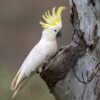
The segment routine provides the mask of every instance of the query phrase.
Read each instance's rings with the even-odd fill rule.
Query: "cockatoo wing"
[[[46,49],[46,48],[42,46],[41,48],[41,45],[38,45],[34,47],[29,54],[22,65],[18,72],[14,78],[12,82],[11,87],[12,91],[14,91],[14,93],[13,97],[15,97],[15,95],[16,95],[18,91],[20,91],[31,77],[37,70],[40,65],[42,64],[45,59],[47,55],[45,52],[47,52],[41,49]]]

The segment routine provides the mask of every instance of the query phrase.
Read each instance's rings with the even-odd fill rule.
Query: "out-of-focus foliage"
[[[42,20],[42,16],[46,10],[51,9],[56,6],[66,6],[67,4],[67,10],[62,14],[63,26],[63,35],[61,39],[58,39],[59,45],[60,46],[66,44],[67,44],[70,42],[71,34],[71,26],[69,23],[69,9],[66,0],[0,0],[0,100],[11,100],[12,92],[10,88],[10,85],[12,80],[14,76],[17,72],[26,56],[27,56],[29,52],[32,48],[39,40],[41,36],[43,28],[42,30],[41,26],[40,28],[39,21]],[[14,100],[54,100],[53,96],[49,94],[49,91],[45,84],[39,77],[39,75],[35,75],[29,82],[25,87],[17,96]]]

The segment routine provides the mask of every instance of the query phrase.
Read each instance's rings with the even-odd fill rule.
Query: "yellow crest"
[[[52,10],[52,14],[51,16],[49,9],[48,12],[44,12],[46,13],[42,16],[45,21],[45,22],[40,21],[40,24],[43,28],[47,28],[51,26],[56,26],[56,24],[61,22],[61,14],[64,9],[66,9],[66,7],[59,7],[56,12],[56,8],[55,6]]]

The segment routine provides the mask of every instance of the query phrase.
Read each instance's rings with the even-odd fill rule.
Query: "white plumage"
[[[56,38],[59,34],[60,29],[61,31],[62,25],[61,20],[58,22],[57,22],[55,26],[49,25],[49,27],[47,28],[44,27],[44,29],[42,33],[42,36],[40,40],[30,52],[28,56],[26,58],[18,72],[14,78],[11,85],[11,89],[15,92],[14,93],[13,97],[15,97],[15,96],[24,86],[34,73],[36,73],[36,71],[40,68],[42,63],[44,62],[46,58],[54,55],[57,51],[57,43]],[[61,18],[60,16],[59,18]]]

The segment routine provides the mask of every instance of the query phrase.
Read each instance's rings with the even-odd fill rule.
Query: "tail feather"
[[[25,75],[23,71],[23,70],[20,69],[14,78],[11,84],[11,88],[13,92],[14,92],[13,97],[14,98],[18,92],[22,89],[31,77],[33,74],[32,72],[29,76],[27,76]]]
[[[13,80],[11,84],[11,90],[14,91],[15,90],[16,82],[21,71],[21,68],[16,75],[13,79]]]
[[[17,87],[15,90],[13,95],[12,97],[13,99],[22,88],[23,90],[23,88],[31,77],[26,77]]]
[[[26,78],[25,74],[22,72],[21,72],[15,82],[16,82],[15,86],[14,87],[14,91],[18,88],[16,87],[20,87],[19,86]]]
[[[25,76],[20,69],[14,78],[11,84],[11,87],[12,91],[16,91],[17,87],[18,87]]]

